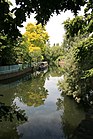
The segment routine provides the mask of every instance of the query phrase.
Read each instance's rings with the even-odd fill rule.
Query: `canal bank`
[[[30,73],[28,74],[30,74],[36,71],[42,71],[48,68],[48,64],[45,60],[44,62],[40,62],[36,64],[37,63],[32,63],[32,65],[30,64],[31,65],[27,64],[20,64],[14,65],[4,66],[0,66],[0,82],[2,82],[9,79],[12,81],[14,79],[18,79],[25,75],[26,74]]]
[[[0,82],[4,82],[2,81],[15,78],[17,78],[17,79],[22,77],[24,74],[29,73],[33,73],[33,69],[35,68],[32,67],[30,68],[26,68],[26,69],[15,72],[10,73],[0,74]]]
[[[6,80],[11,79],[11,80],[15,78],[17,79],[20,78],[27,73],[33,73],[33,72],[35,68],[35,67],[28,64],[19,64],[15,65],[10,65],[4,66],[0,66],[0,82],[2,82]]]

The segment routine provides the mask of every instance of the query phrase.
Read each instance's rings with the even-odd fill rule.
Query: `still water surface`
[[[22,80],[6,84],[0,84],[0,139],[69,139],[74,130],[85,116],[84,110],[77,105],[73,100],[61,95],[62,91],[59,90],[57,85],[59,80],[63,80],[63,76],[61,72],[57,68],[53,68],[46,72],[36,73],[33,74],[25,77],[25,80]]]

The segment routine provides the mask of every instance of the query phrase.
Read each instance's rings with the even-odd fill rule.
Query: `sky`
[[[46,25],[46,30],[48,33],[49,37],[50,45],[53,45],[55,43],[56,44],[57,43],[61,44],[62,43],[65,32],[64,27],[62,23],[67,19],[70,18],[71,20],[74,16],[72,15],[74,14],[69,11],[64,12],[66,13],[62,12],[60,12],[62,13],[58,15],[54,14],[50,19]],[[34,23],[37,21],[34,19],[34,16],[36,15],[32,14],[29,20],[27,17],[27,21],[23,23],[24,28],[23,26],[23,28],[20,28],[21,33],[23,34],[25,32],[25,25],[26,27],[27,23],[31,23],[29,22]],[[79,13],[79,15],[82,15],[83,13],[83,7],[82,9]],[[15,0],[11,0],[11,1],[15,6]]]
[[[63,21],[64,21],[68,18],[70,17],[71,19],[73,16],[73,14],[69,11],[68,11],[65,13],[62,12],[62,13],[58,15],[54,14],[53,17],[51,17],[46,26],[46,31],[48,32],[50,44],[53,45],[54,43],[58,43],[61,44],[63,39],[64,34],[65,32],[63,24],[62,25]],[[36,21],[34,18],[34,14],[32,14],[29,20],[28,18],[27,21],[23,23],[24,28],[20,29],[21,33],[24,33],[25,31],[25,25],[26,27],[27,23],[32,22],[30,23],[35,23]]]

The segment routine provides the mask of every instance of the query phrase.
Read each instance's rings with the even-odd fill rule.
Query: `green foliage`
[[[84,78],[93,77],[93,68],[90,69],[85,72],[85,76],[81,78]]]
[[[8,47],[10,46],[3,48],[0,52],[0,65],[9,65],[17,63],[16,62],[16,54],[13,47]]]
[[[16,62],[16,53],[15,46],[16,48],[15,42],[17,41],[11,42],[11,40],[6,38],[8,37],[6,36],[2,36],[4,35],[0,34],[0,38],[2,41],[0,43],[0,67],[2,65],[6,65],[15,64]]]
[[[74,0],[76,1],[71,0],[67,1],[69,0],[43,0],[45,1],[41,0],[38,1],[34,0],[15,0],[16,4],[16,5],[11,11],[10,8],[11,2],[8,0],[0,0],[0,33],[2,33],[6,35],[13,40],[16,38],[21,35],[18,29],[18,27],[22,27],[22,24],[25,20],[26,22],[26,17],[31,17],[29,16],[33,13],[35,13],[35,17],[37,21],[37,23],[40,23],[45,24],[49,19],[51,15],[56,12],[58,14],[62,11],[70,10],[76,15],[79,9],[80,11],[81,7],[82,6],[83,6],[87,3],[91,1],[89,0],[86,3],[86,0],[80,0],[82,1]]]
[[[64,64],[65,74],[63,83],[62,84],[61,83],[63,92],[67,94],[68,95],[73,95],[73,91],[74,92],[78,89],[78,85],[77,87],[74,86],[78,84],[77,83],[80,77],[79,76],[79,72],[77,62],[75,60],[75,56],[74,58],[75,52],[75,47],[78,43],[78,38],[75,40],[77,40],[76,44],[74,41],[73,44],[71,43],[72,44],[70,45],[75,45],[71,47],[68,51],[65,57],[64,58],[64,62],[65,60]]]
[[[88,11],[93,8],[93,5],[91,0],[85,1],[87,0],[80,0],[82,1],[74,0],[76,1],[70,0],[38,0],[40,1],[32,0],[15,0],[16,6],[11,8],[9,7],[13,4],[8,0],[0,0],[0,36],[3,36],[1,37],[0,38],[0,47],[2,47],[0,51],[0,56],[2,58],[5,60],[2,60],[7,62],[3,63],[5,64],[14,63],[14,61],[16,60],[11,61],[11,59],[11,57],[15,55],[15,50],[11,47],[9,48],[9,43],[10,41],[10,45],[16,40],[20,37],[22,36],[18,28],[18,27],[22,27],[22,23],[27,20],[26,19],[28,16],[29,18],[32,13],[35,13],[35,17],[37,21],[37,23],[41,23],[42,25],[46,24],[50,17],[51,16],[55,13],[59,14],[62,11],[70,10],[76,15],[81,8],[81,6],[87,5],[85,11],[86,16],[89,21],[88,24],[90,25],[87,27],[87,31],[92,32],[91,29],[93,28],[93,24],[92,16],[93,18],[93,14],[92,11],[89,17],[88,12]],[[27,52],[23,53],[24,51],[23,49],[21,54],[21,51],[19,55],[17,54],[17,62],[19,58],[22,62],[22,58],[21,60],[20,56],[21,58],[24,53],[27,60],[30,57],[27,50],[25,51]],[[39,43],[39,47],[40,47],[44,48],[41,41],[40,42],[38,38],[37,42],[36,40],[33,40],[34,45],[36,45],[36,47]],[[81,19],[79,20],[81,24],[77,24],[77,28],[79,28],[82,32],[81,25],[83,21],[82,19]],[[2,50],[4,51],[4,50],[8,51],[8,49],[10,53],[14,53],[11,55],[7,56],[7,52],[4,53],[1,52]],[[77,34],[78,30],[76,28],[74,34]],[[4,46],[8,47],[7,49],[2,49]],[[7,58],[3,58],[4,56],[5,54]],[[17,52],[21,50],[19,50],[17,49]],[[10,61],[9,63],[6,61]],[[2,64],[2,62],[1,61],[1,66]],[[74,25],[76,23],[75,21]],[[71,34],[73,34],[72,31]],[[53,58],[56,59],[56,58],[57,57]],[[5,38],[6,36],[6,40]],[[3,56],[1,56],[2,54]],[[14,57],[13,59],[15,59]],[[10,57],[10,60],[9,58]]]
[[[86,30],[87,32],[92,33],[93,31],[93,12],[91,13],[90,13],[86,15],[85,14],[86,18],[87,25]]]
[[[49,19],[51,15],[55,12],[58,14],[62,11],[70,10],[74,13],[76,14],[79,9],[80,11],[80,9],[82,5],[83,7],[86,2],[86,0],[77,1],[77,0],[75,1],[71,0],[67,1],[69,0],[44,0],[45,1],[41,0],[37,1],[33,0],[16,0],[16,4],[20,7],[19,8],[15,8],[14,11],[15,14],[19,23],[21,23],[22,20],[26,19],[26,15],[30,16],[31,13],[35,13],[36,15],[35,17],[39,24],[40,23],[45,24]],[[21,19],[19,18],[17,17],[21,17]]]
[[[75,52],[76,58],[77,60],[80,65],[80,66],[82,69],[82,70],[86,71],[84,70],[88,70],[93,67],[93,54],[92,56],[93,50],[93,35],[83,40],[81,44],[80,44],[78,48],[77,47]]]
[[[31,52],[30,57],[31,55],[31,61],[36,62],[36,63],[42,61],[43,60],[43,56],[42,55],[41,50],[37,50],[39,51],[35,51]]]
[[[93,64],[93,34],[92,36],[93,28],[93,5],[91,0],[89,0],[86,5],[85,11],[85,15],[83,16],[77,16],[71,20],[69,19],[64,22],[64,27],[66,31],[65,36],[63,43],[64,53],[65,56],[64,57],[65,64],[64,65],[64,81],[59,83],[63,91],[66,95],[70,95],[78,102],[82,101],[90,105],[93,104]]]
[[[51,47],[49,46],[46,47],[43,55],[45,60],[46,60],[50,63],[54,63],[58,58],[58,57],[63,55],[62,47],[58,45],[55,45]]]
[[[86,21],[84,17],[82,16],[77,16],[71,20],[70,19],[70,18],[65,21],[64,21],[63,25],[64,23],[64,27],[66,31],[66,37],[68,38],[73,37],[77,35],[79,34],[77,33],[82,34],[85,32],[86,25]]]
[[[66,34],[65,34],[67,39],[72,37],[72,38],[78,35],[79,34],[84,34],[82,35],[87,34],[88,34],[93,32],[93,2],[90,0],[89,1],[88,0],[85,8],[84,11],[85,12],[84,16],[77,16],[71,20],[70,19],[70,18],[63,22],[65,30],[66,30]]]
[[[92,14],[93,10],[93,1],[92,0],[88,0],[90,1],[87,1],[86,8],[84,9],[85,15],[88,15],[90,13],[90,9]]]
[[[74,37],[74,41],[69,43],[71,46],[69,50],[68,48],[68,54],[67,52],[65,59],[64,57],[65,65],[64,67],[65,71],[64,76],[64,80],[63,82],[59,82],[60,86],[59,84],[60,87],[66,95],[70,95],[78,102],[83,101],[85,103],[92,104],[93,100],[92,98],[93,94],[92,89],[93,91],[93,81],[92,83],[93,75],[93,36],[91,36],[87,38],[84,36],[80,36],[82,37]]]
[[[14,18],[13,19],[12,13],[9,8],[10,8],[11,3],[10,2],[5,0],[1,0],[0,3],[0,32],[3,36],[7,35],[7,38],[10,38],[14,40],[19,36],[21,36],[21,35],[17,27],[17,25]]]

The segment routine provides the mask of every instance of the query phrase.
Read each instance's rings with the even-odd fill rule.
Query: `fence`
[[[16,65],[3,66],[0,66],[0,74],[10,73],[15,72],[17,72],[21,70],[25,69],[29,67],[31,67],[31,65],[29,64],[18,64]]]

